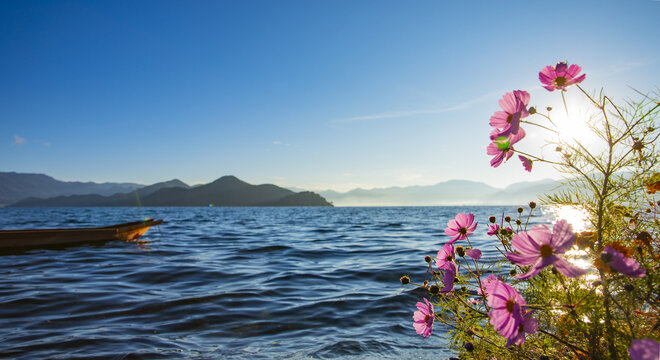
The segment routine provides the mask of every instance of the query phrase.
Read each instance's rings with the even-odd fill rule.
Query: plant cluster
[[[557,116],[549,106],[542,112],[530,106],[530,93],[518,90],[505,94],[499,102],[501,109],[490,118],[491,131],[487,154],[493,156],[490,165],[497,168],[516,154],[527,172],[537,163],[550,164],[565,175],[565,181],[557,191],[541,199],[547,207],[571,206],[579,209],[587,220],[587,229],[576,234],[569,219],[557,219],[554,224],[529,226],[530,216],[539,207],[532,201],[527,209],[520,207],[514,216],[489,217],[487,232],[500,255],[493,259],[482,258],[482,250],[473,247],[470,237],[478,228],[473,214],[460,213],[448,223],[444,233],[451,238],[434,257],[426,256],[427,274],[422,283],[414,283],[408,275],[401,278],[401,283],[426,288],[429,296],[419,303],[413,317],[415,331],[424,337],[431,336],[435,325],[449,330],[452,347],[462,359],[614,359],[657,360],[660,353],[660,278],[657,273],[660,266],[660,202],[653,195],[660,189],[659,154],[654,144],[660,135],[656,122],[660,106],[657,94],[641,94],[641,101],[628,101],[625,106],[618,105],[602,92],[598,95],[588,93],[579,85],[586,79],[580,66],[561,62],[554,66],[545,66],[538,75],[544,89],[560,92],[567,118],[587,124],[594,140],[588,141],[583,137],[563,131],[556,121]],[[550,155],[533,155],[513,148],[527,136],[523,127],[537,127],[548,133],[543,149],[551,147]],[[569,91],[578,91],[590,112],[577,119],[572,116],[564,94]]]

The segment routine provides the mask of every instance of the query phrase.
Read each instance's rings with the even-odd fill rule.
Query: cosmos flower
[[[586,273],[586,270],[577,267],[569,262],[561,256],[572,247],[576,236],[570,224],[565,220],[560,220],[555,223],[552,233],[546,225],[536,225],[529,231],[515,234],[511,242],[513,246],[518,253],[507,253],[507,258],[515,264],[523,266],[531,266],[527,273],[517,275],[518,279],[523,280],[531,277],[539,273],[545,266],[554,265],[560,273],[568,277],[577,277]]]
[[[556,66],[545,66],[539,73],[539,79],[544,86],[544,88],[550,91],[558,90],[565,91],[568,86],[582,82],[586,76],[585,74],[578,76],[582,69],[579,65],[574,64],[569,67],[567,63],[563,62],[559,62]]]
[[[489,226],[487,233],[487,235],[491,236],[495,235],[499,232],[500,226],[497,224],[493,224]]]
[[[449,269],[453,266],[455,267],[454,261],[456,257],[455,254],[454,248],[452,244],[449,243],[444,245],[442,249],[438,251],[436,263],[437,268],[441,270],[445,270]]]
[[[608,246],[603,249],[603,253],[611,254],[611,260],[607,264],[613,269],[629,277],[645,277],[645,269],[641,267],[639,263],[633,258],[628,256],[629,254],[618,251],[611,246]]]
[[[533,163],[533,161],[525,156],[519,155],[518,157],[521,161],[523,165],[523,166],[527,172],[531,172]]]
[[[658,360],[660,352],[660,344],[652,339],[647,338],[643,339],[638,339],[632,340],[632,342],[628,352],[631,360]]]
[[[462,213],[458,213],[455,218],[448,221],[447,226],[444,233],[448,236],[452,236],[452,239],[450,239],[449,244],[452,244],[457,241],[466,239],[468,235],[472,235],[476,228],[478,223],[474,223],[474,215],[470,213],[468,214]]]
[[[496,138],[488,145],[487,150],[487,154],[495,157],[490,161],[491,167],[497,167],[502,164],[505,160],[509,160],[513,155],[514,151],[513,145],[521,140],[525,137],[525,133],[523,129],[520,129],[517,134],[513,134],[506,136],[500,136]],[[491,136],[498,131],[494,130]]]
[[[465,249],[465,254],[470,257],[474,259],[479,260],[482,256],[482,254],[480,250],[478,249],[467,249],[466,251]]]
[[[526,302],[514,288],[503,282],[498,280],[490,283],[487,288],[487,303],[491,310],[488,314],[491,324],[499,334],[508,339],[513,339],[517,337],[519,332],[520,326],[523,325],[524,319],[522,312]]]
[[[433,329],[434,315],[434,309],[433,305],[424,297],[424,303],[418,301],[416,305],[419,311],[414,312],[413,317],[414,321],[413,325],[416,330],[416,333],[423,336],[425,338],[431,335]]]
[[[537,332],[538,328],[538,320],[530,317],[534,311],[528,311],[522,315],[522,320],[519,326],[518,331],[516,335],[509,338],[505,346],[508,347],[512,345],[522,345],[525,341],[525,334],[527,333],[532,334]]]
[[[511,134],[517,134],[520,128],[520,120],[528,116],[527,106],[530,100],[529,92],[518,90],[506,94],[498,101],[503,111],[496,111],[490,119],[490,125],[496,128],[502,128],[497,133],[491,135],[491,140],[493,140],[499,136],[507,136]]]

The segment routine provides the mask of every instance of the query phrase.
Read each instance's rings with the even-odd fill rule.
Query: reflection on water
[[[573,229],[576,233],[580,233],[584,231],[590,231],[594,230],[589,220],[587,211],[583,207],[567,205],[548,207],[547,210],[554,216],[555,220],[565,219],[572,225]],[[586,286],[599,279],[598,271],[593,264],[593,260],[585,250],[581,250],[575,246],[564,254],[565,258],[578,267],[587,270],[586,274],[580,277],[580,283]]]
[[[572,225],[574,231],[578,233],[584,231],[589,230],[590,225],[587,212],[583,207],[577,206],[566,205],[557,206],[549,207],[548,210],[555,216],[555,221],[560,219],[564,219],[568,221],[568,223]]]

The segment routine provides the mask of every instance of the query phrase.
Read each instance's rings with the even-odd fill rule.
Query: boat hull
[[[51,229],[21,230],[4,230],[0,231],[0,249],[7,248],[17,248],[40,247],[75,244],[80,243],[98,242],[114,240],[119,240],[128,241],[135,240],[144,234],[152,226],[161,224],[163,220],[145,219],[147,220],[94,228]]]

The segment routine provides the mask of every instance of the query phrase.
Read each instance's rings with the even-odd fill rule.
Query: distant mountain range
[[[195,187],[191,187],[177,179],[146,186],[134,184],[129,184],[134,187],[129,191],[115,193],[110,196],[83,192],[95,189],[92,185],[104,185],[100,189],[112,188],[105,184],[61,182],[44,175],[30,174],[3,173],[8,175],[0,179],[0,189],[11,188],[12,192],[8,193],[15,198],[23,196],[22,200],[17,201],[7,205],[15,207],[56,206],[332,206],[325,199],[315,193],[303,191],[298,193],[271,184],[251,185],[233,176],[224,176],[211,183]],[[44,188],[40,189],[32,183],[28,186],[20,188],[20,179],[28,174],[30,179],[36,176]],[[74,195],[64,195],[49,197],[26,196],[26,194],[51,194],[70,190]],[[7,182],[13,186],[4,186],[3,179],[10,178]],[[74,184],[84,184],[84,190],[75,187]]]
[[[450,205],[500,205],[523,204],[538,200],[539,195],[555,192],[560,185],[557,181],[549,179],[532,182],[524,182],[513,184],[503,189],[493,187],[484,183],[464,180],[453,180],[433,185],[350,190],[346,192],[338,192],[330,190],[311,192],[296,188],[292,191],[272,184],[251,185],[233,176],[224,176],[213,182],[192,187],[177,179],[159,183],[148,186],[132,183],[63,182],[42,174],[23,174],[11,172],[0,172],[0,206],[187,206],[329,206],[333,204],[339,206],[427,206]]]
[[[118,193],[128,193],[144,187],[144,185],[132,183],[105,183],[83,182],[66,182],[57,180],[49,176],[41,174],[18,173],[14,172],[0,172],[0,205],[6,205],[29,197],[44,198],[48,198],[57,196],[82,194],[94,194],[106,196],[112,195]]]
[[[378,188],[366,190],[358,188],[347,192],[338,192],[330,190],[317,192],[337,206],[428,206],[451,205],[508,205],[525,204],[531,201],[537,201],[540,195],[556,191],[560,185],[556,180],[547,179],[539,181],[515,183],[503,189],[493,187],[484,183],[465,180],[453,180],[427,186],[417,186]]]

